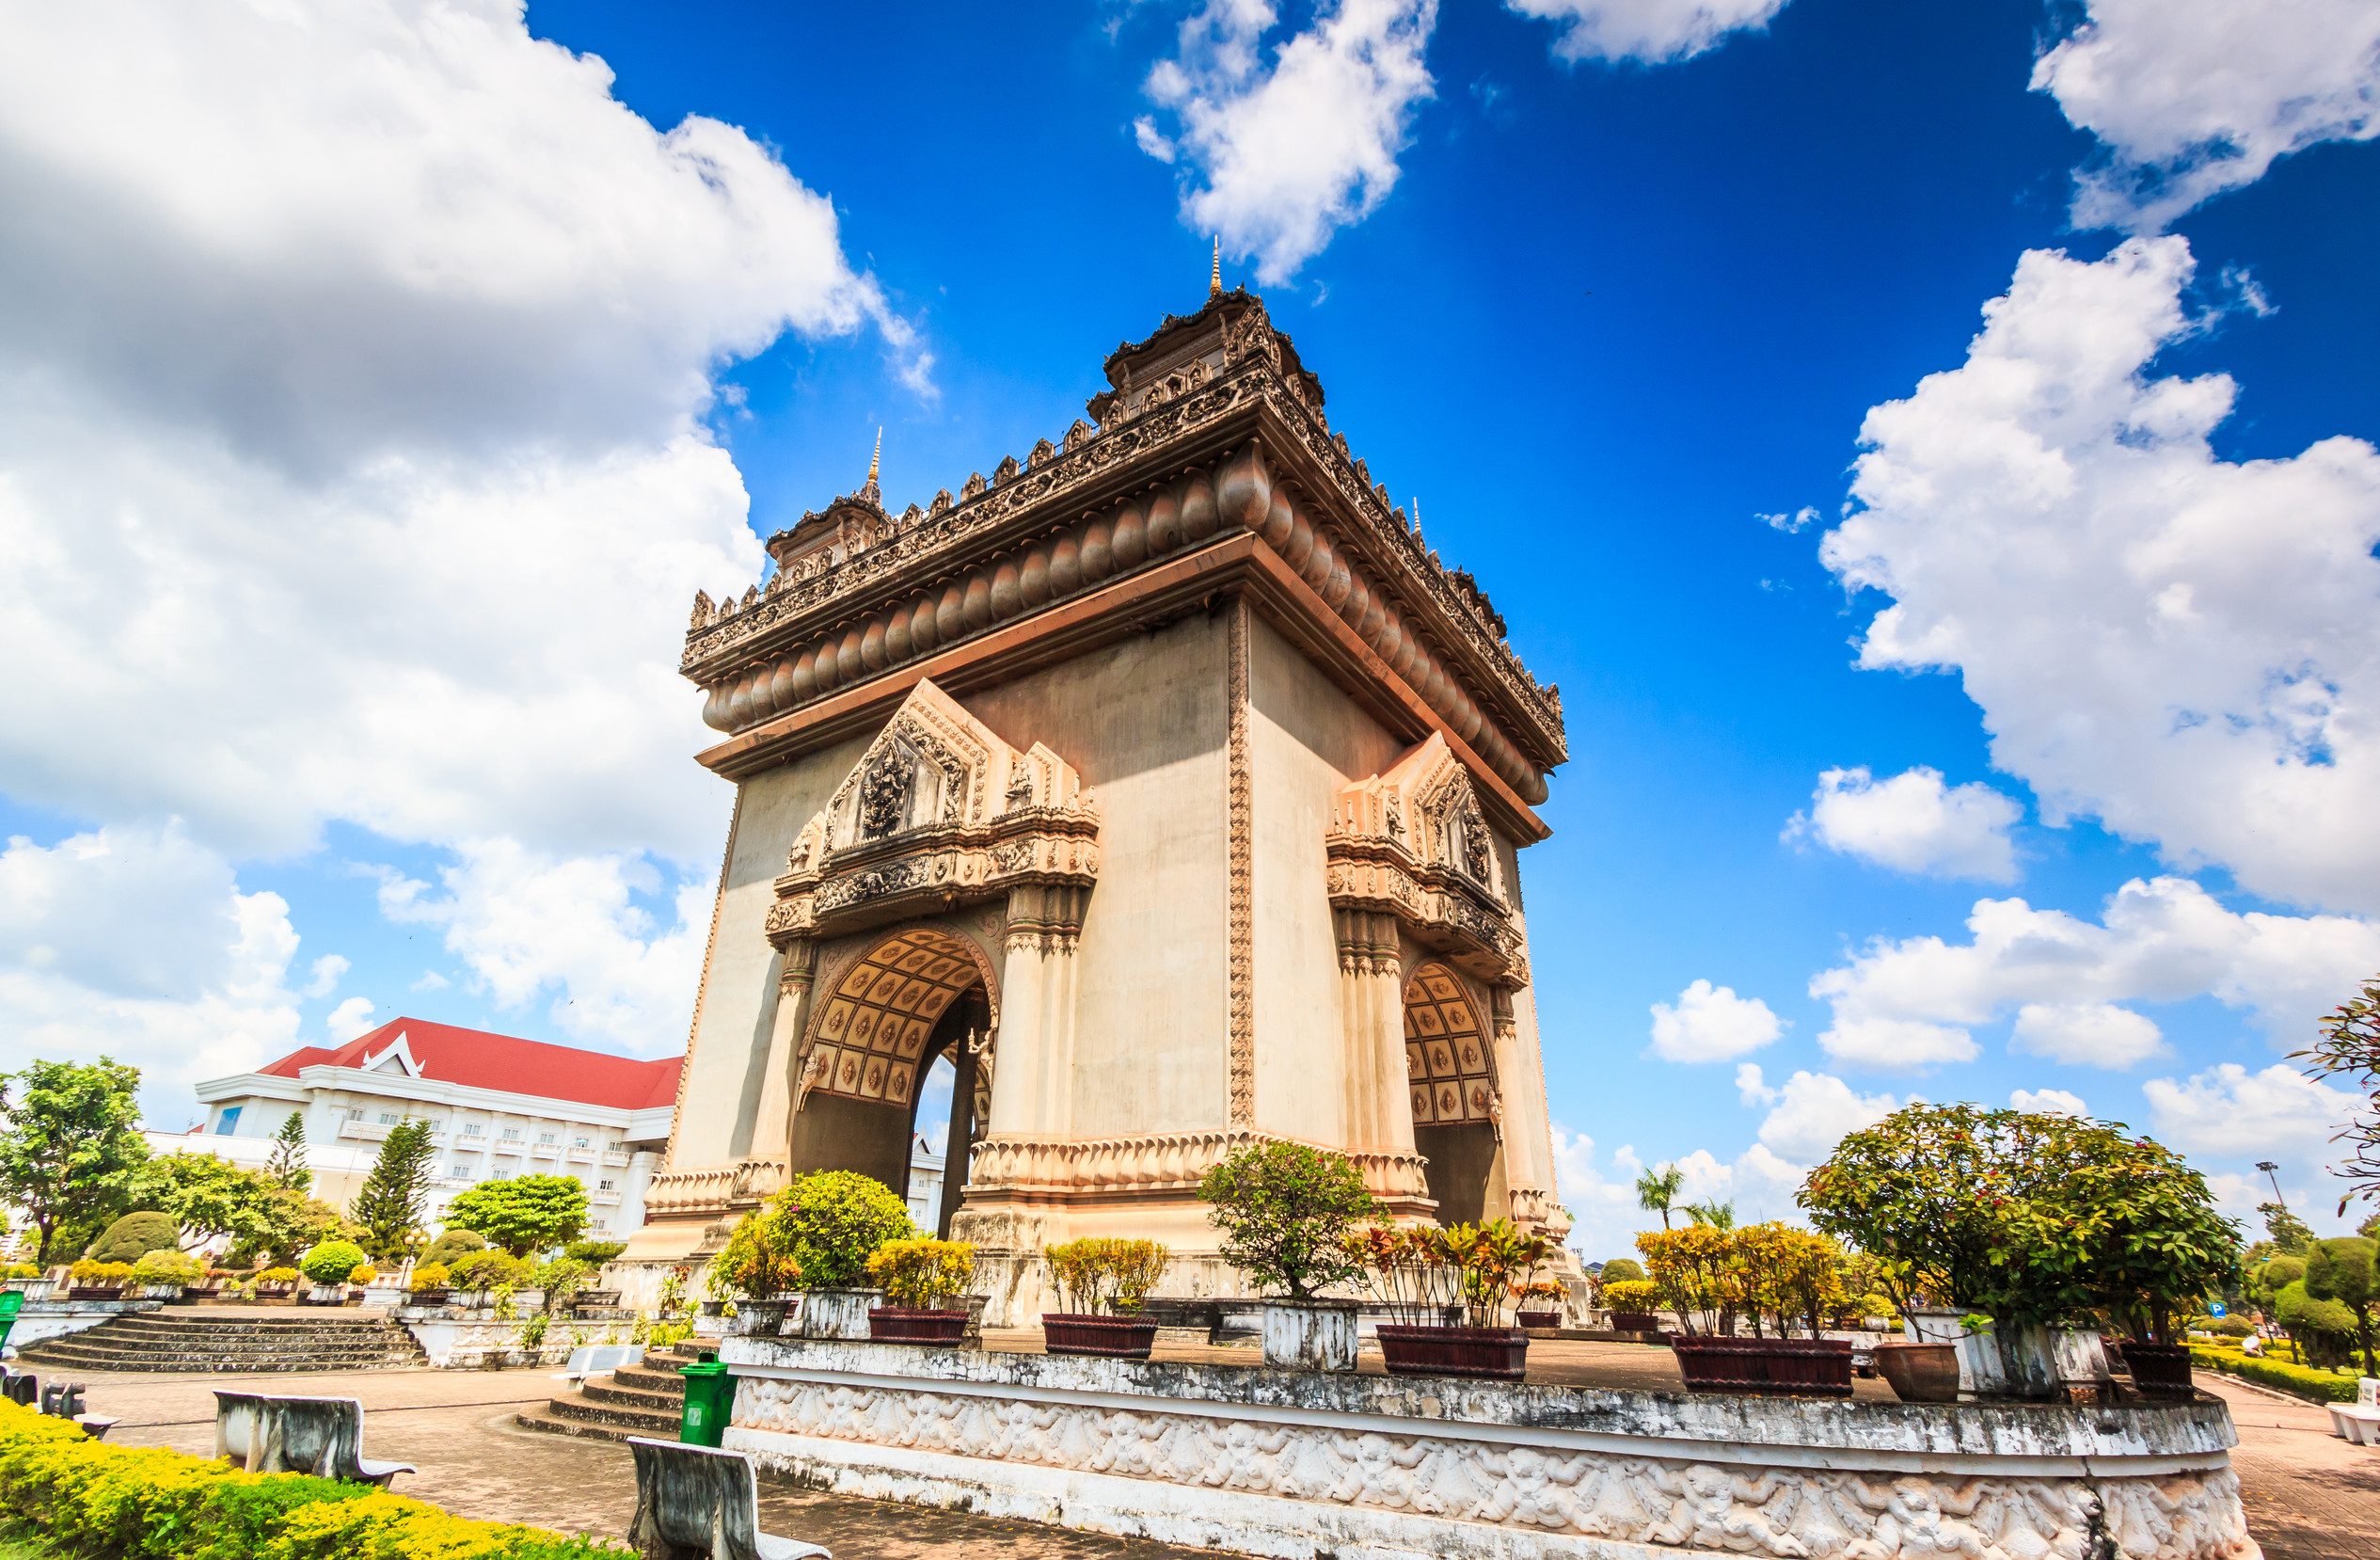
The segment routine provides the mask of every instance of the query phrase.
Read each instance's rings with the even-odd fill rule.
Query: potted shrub
[[[251,1281],[259,1298],[273,1303],[285,1303],[292,1296],[303,1277],[295,1267],[277,1266],[260,1271]]]
[[[378,1270],[370,1261],[356,1264],[346,1276],[346,1287],[341,1303],[356,1304],[366,1298],[367,1289],[378,1280]]]
[[[1525,1374],[1529,1339],[1503,1315],[1515,1275],[1535,1270],[1552,1246],[1544,1236],[1524,1235],[1507,1219],[1482,1226],[1423,1227],[1403,1230],[1380,1224],[1348,1238],[1346,1250],[1362,1257],[1367,1283],[1395,1319],[1376,1329],[1388,1373],[1443,1375],[1486,1379],[1519,1380]]]
[[[870,1336],[865,1315],[881,1297],[881,1291],[864,1286],[868,1257],[888,1241],[916,1237],[904,1202],[878,1179],[855,1171],[823,1171],[797,1177],[768,1204],[780,1224],[778,1239],[798,1270],[802,1290],[798,1326],[788,1329],[804,1338],[861,1341]]]
[[[1604,1290],[1611,1328],[1620,1332],[1658,1333],[1661,1329],[1657,1308],[1660,1304],[1661,1288],[1650,1280],[1627,1279],[1613,1281],[1607,1279]]]
[[[734,1301],[733,1331],[773,1336],[781,1333],[804,1273],[792,1251],[792,1225],[772,1204],[752,1212],[734,1228],[726,1246],[708,1266],[705,1282],[716,1301]]]
[[[1042,1255],[1063,1310],[1041,1313],[1046,1351],[1050,1354],[1146,1360],[1152,1349],[1157,1324],[1138,1316],[1139,1307],[1169,1261],[1168,1250],[1155,1241],[1088,1237],[1045,1249]]]
[[[492,1303],[492,1294],[498,1289],[516,1284],[526,1272],[526,1265],[503,1250],[496,1248],[468,1249],[448,1265],[448,1283],[457,1300],[470,1309],[484,1309]]]
[[[203,1281],[204,1266],[197,1260],[176,1250],[158,1250],[146,1253],[134,1264],[130,1277],[132,1283],[143,1296],[180,1303],[185,1286]]]
[[[302,1255],[297,1266],[303,1276],[313,1286],[305,1302],[319,1304],[339,1304],[344,1300],[344,1284],[356,1268],[368,1263],[366,1253],[350,1242],[333,1239],[320,1242]]]
[[[873,1341],[953,1345],[963,1338],[968,1318],[966,1306],[952,1304],[963,1297],[974,1272],[974,1247],[969,1243],[923,1238],[888,1241],[870,1256],[866,1269],[892,1303],[872,1309],[867,1318]]]
[[[133,1264],[123,1262],[106,1262],[85,1258],[74,1263],[69,1269],[70,1281],[68,1299],[88,1301],[113,1301],[122,1298],[134,1271]]]
[[[1353,1301],[1323,1299],[1318,1291],[1361,1278],[1362,1257],[1348,1242],[1351,1230],[1378,1212],[1357,1166],[1348,1157],[1296,1142],[1269,1141],[1234,1150],[1203,1175],[1198,1195],[1210,1205],[1210,1222],[1223,1233],[1218,1253],[1261,1292],[1287,1293],[1265,1300],[1262,1312],[1263,1358],[1268,1366],[1353,1372],[1357,1363],[1357,1309]]]
[[[1732,1230],[1699,1222],[1679,1230],[1644,1233],[1636,1242],[1680,1319],[1680,1331],[1668,1337],[1689,1391],[1843,1396],[1851,1395],[1851,1345],[1847,1341],[1820,1337],[1822,1320],[1839,1304],[1838,1252],[1826,1238],[1774,1222]],[[1752,1320],[1753,1337],[1733,1336],[1731,1320],[1738,1311]],[[1790,1335],[1796,1325],[1807,1329],[1805,1338]]]
[[[1568,1296],[1564,1286],[1552,1281],[1538,1281],[1516,1286],[1514,1296],[1517,1306],[1515,1323],[1525,1330],[1559,1329],[1561,1321],[1561,1302]]]
[[[415,1305],[444,1305],[449,1297],[450,1270],[444,1266],[436,1263],[426,1263],[416,1267],[411,1275],[409,1299]]]
[[[6,1288],[24,1293],[27,1303],[44,1298],[52,1287],[51,1281],[38,1266],[21,1263],[8,1265],[5,1271]]]

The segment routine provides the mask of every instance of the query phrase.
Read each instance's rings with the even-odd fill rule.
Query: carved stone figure
[[[894,833],[905,821],[914,765],[896,748],[888,748],[871,764],[864,779],[860,794],[860,817],[863,837],[878,838]]]

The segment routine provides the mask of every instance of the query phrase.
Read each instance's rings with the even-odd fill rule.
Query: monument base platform
[[[2228,1454],[2236,1438],[2222,1402],[2077,1409],[2051,1405],[1916,1405],[1679,1394],[734,1337],[720,1353],[740,1379],[726,1444],[802,1483],[837,1491],[1293,1560],[1446,1556],[1628,1560],[1700,1550],[1817,1560],[2081,1560],[2113,1552],[2134,1560],[2256,1560]]]

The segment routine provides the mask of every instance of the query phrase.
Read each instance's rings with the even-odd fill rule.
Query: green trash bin
[[[14,1322],[25,1300],[25,1295],[22,1290],[11,1290],[0,1291],[0,1346],[5,1346],[6,1341]]]
[[[685,1387],[680,1436],[680,1442],[715,1448],[722,1446],[723,1434],[731,1417],[736,1380],[726,1365],[718,1362],[715,1352],[705,1351],[700,1361],[679,1368]]]

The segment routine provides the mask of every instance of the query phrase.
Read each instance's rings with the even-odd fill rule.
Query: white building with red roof
[[[150,1134],[157,1151],[209,1152],[248,1168],[262,1168],[287,1118],[302,1113],[315,1193],[345,1209],[360,1186],[390,1128],[409,1119],[428,1119],[439,1148],[439,1172],[429,1221],[436,1228],[452,1195],[484,1181],[532,1173],[574,1175],[586,1184],[592,1203],[589,1234],[624,1238],[643,1221],[643,1191],[668,1143],[682,1058],[650,1061],[401,1017],[336,1048],[304,1047],[251,1072],[203,1082],[196,1089],[207,1121],[192,1135]]]

